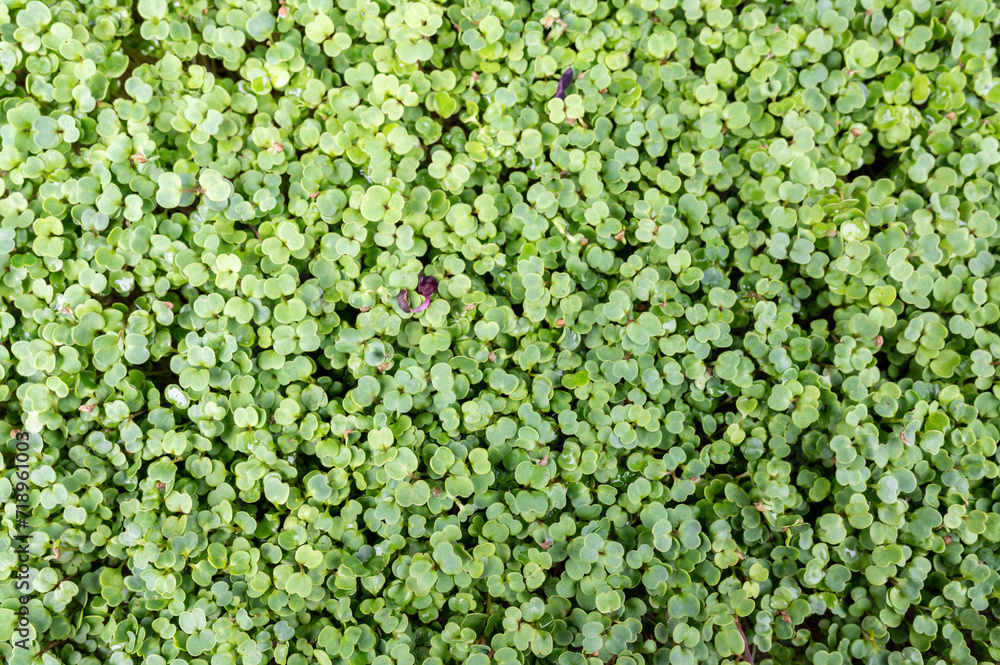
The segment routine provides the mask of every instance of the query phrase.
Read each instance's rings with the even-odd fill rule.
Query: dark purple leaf
[[[422,271],[418,279],[417,292],[421,295],[429,298],[434,293],[435,293],[438,287],[438,280],[431,276],[424,276]]]
[[[573,68],[568,68],[562,75],[559,81],[557,91],[555,97],[561,99],[563,99],[569,86],[574,81],[574,72]]]
[[[408,292],[406,289],[402,289],[397,296],[397,303],[402,311],[408,313],[412,311],[408,298]]]

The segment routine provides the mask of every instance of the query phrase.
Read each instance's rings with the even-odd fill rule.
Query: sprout
[[[412,311],[412,309],[409,303],[408,295],[408,291],[405,289],[401,289],[397,296],[397,303],[401,310],[408,313]]]
[[[429,298],[438,289],[438,280],[431,276],[424,276],[422,270],[418,277],[418,281],[417,292],[426,298]]]
[[[574,80],[574,72],[572,67],[564,71],[558,83],[558,87],[555,96],[556,98],[563,99],[569,86]]]
[[[411,308],[407,289],[402,289],[397,295],[397,303],[402,311],[418,313],[426,310],[429,306],[431,301],[431,297],[436,291],[438,287],[438,280],[431,276],[425,276],[422,270],[418,276],[417,293],[424,298],[420,305],[415,308]]]

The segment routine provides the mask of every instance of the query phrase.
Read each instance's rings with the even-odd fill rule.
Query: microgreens
[[[992,0],[804,0],[800,2],[375,0],[8,0],[0,9],[0,416],[9,438],[0,461],[0,661],[17,665],[849,665],[981,665],[1000,662],[1000,268],[999,6]]]

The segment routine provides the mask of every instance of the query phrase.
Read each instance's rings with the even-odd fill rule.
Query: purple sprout
[[[402,311],[408,313],[413,311],[409,303],[408,297],[408,293],[406,289],[402,289],[397,296],[397,303]]]
[[[424,276],[422,272],[421,272],[418,278],[417,292],[428,299],[438,288],[438,280],[431,276]]]
[[[397,296],[397,303],[402,311],[407,312],[421,312],[429,307],[431,300],[431,296],[435,293],[438,288],[438,280],[431,276],[424,276],[422,270],[418,277],[418,282],[417,289],[418,294],[424,297],[424,301],[416,308],[412,308],[409,302],[407,289],[402,289]]]
[[[560,78],[555,96],[556,98],[563,99],[569,86],[574,81],[574,69],[571,67],[565,71]]]

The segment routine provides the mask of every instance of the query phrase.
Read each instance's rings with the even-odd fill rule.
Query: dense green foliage
[[[993,0],[810,0],[758,3],[729,0],[137,0],[5,0],[0,9],[0,408],[5,439],[0,484],[0,660],[19,665],[530,665],[992,664],[1000,659],[1000,380],[1000,228],[1000,82],[996,46],[1000,9]],[[10,536],[31,531],[30,651],[16,647],[18,557]],[[30,483],[18,485],[15,436],[30,431]],[[16,499],[29,486],[31,517],[19,528]]]

